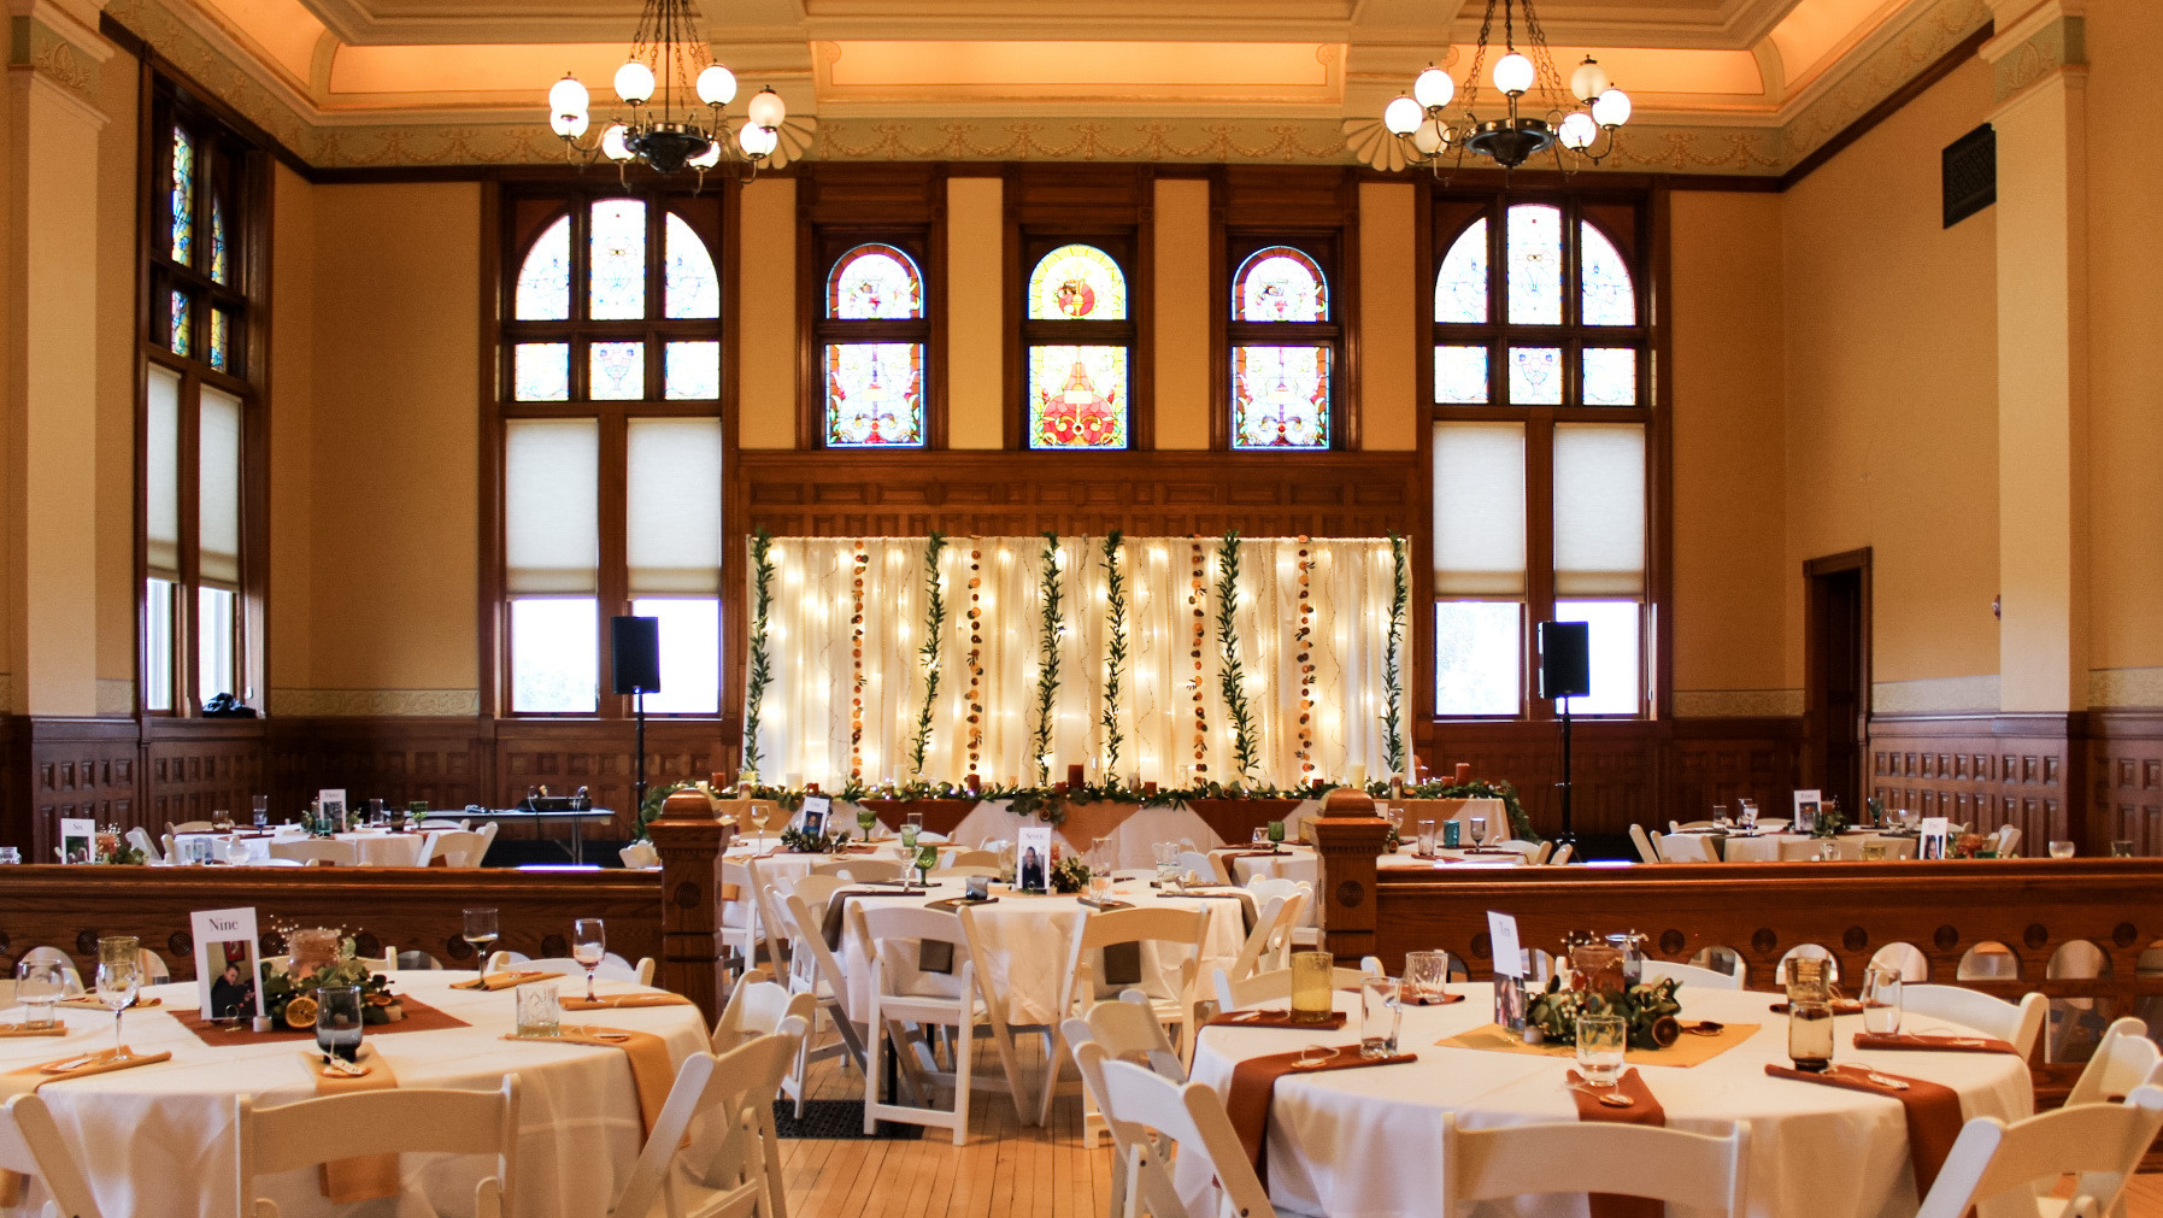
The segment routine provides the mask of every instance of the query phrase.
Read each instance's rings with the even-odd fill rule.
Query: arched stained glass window
[[[1067,244],[1045,254],[1035,265],[1028,286],[1030,320],[1123,320],[1127,318],[1127,278],[1110,255],[1092,245]]]
[[[1435,322],[1478,324],[1487,322],[1489,313],[1488,228],[1486,220],[1482,217],[1465,229],[1451,245],[1437,277],[1435,295]]]
[[[1235,278],[1233,296],[1234,320],[1248,322],[1320,322],[1329,320],[1329,296],[1326,279],[1310,257],[1287,246],[1273,246],[1255,252],[1242,264]]]
[[[515,319],[536,321],[567,320],[570,315],[570,242],[571,218],[567,215],[554,222],[534,243],[523,262],[516,282],[514,312]]]
[[[589,281],[589,316],[596,320],[636,320],[645,318],[647,290],[646,205],[640,200],[616,198],[597,201],[592,208],[590,228]]]
[[[1587,325],[1631,326],[1637,323],[1636,299],[1631,275],[1620,253],[1606,235],[1590,222],[1580,222],[1580,255],[1583,303],[1583,322]]]
[[[1510,324],[1561,324],[1563,308],[1562,287],[1563,275],[1561,209],[1545,205],[1520,205],[1509,208],[1507,228],[1507,277],[1505,294]]]
[[[867,244],[850,251],[837,264],[828,281],[827,314],[829,318],[855,320],[890,319],[914,319],[923,317],[922,278],[913,258],[889,245]]]
[[[1135,329],[1130,316],[1127,276],[1116,258],[1099,245],[1072,242],[1054,245],[1036,259],[1025,286],[1024,342],[1027,444],[1032,449],[1124,449],[1130,445],[1130,370]]]
[[[224,209],[221,200],[214,195],[211,204],[211,276],[218,284],[230,284],[230,258],[228,248]]]
[[[173,127],[170,157],[169,221],[172,261],[186,263],[192,261],[195,227],[196,148],[193,137],[183,128]]]
[[[826,280],[826,317],[821,323],[823,402],[822,443],[828,447],[920,447],[926,443],[924,399],[925,366],[929,335],[923,279],[916,256],[893,244],[877,242],[855,245],[836,258]]]
[[[665,314],[670,319],[692,319],[715,318],[719,317],[720,287],[713,260],[704,242],[679,215],[672,212],[666,218],[664,282]]]
[[[1342,333],[1332,318],[1329,281],[1320,261],[1306,250],[1282,243],[1260,242],[1240,261],[1232,280],[1227,334],[1230,365],[1230,442],[1233,449],[1327,449],[1334,445],[1334,370]]]

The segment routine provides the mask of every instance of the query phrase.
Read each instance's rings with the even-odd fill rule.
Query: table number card
[[[1489,910],[1488,916],[1491,956],[1494,974],[1494,1023],[1520,1034],[1524,1032],[1526,1002],[1524,974],[1524,955],[1519,942],[1518,929],[1514,916]]]
[[[261,1017],[264,1013],[257,953],[257,919],[254,907],[191,913],[201,1014],[204,1020]]]
[[[1822,792],[1816,789],[1794,791],[1794,812],[1790,829],[1791,833],[1807,835],[1814,832],[1822,801]]]
[[[1016,861],[1016,891],[1049,893],[1052,856],[1052,829],[1048,827],[1020,828],[1017,833]]]
[[[346,789],[320,789],[318,798],[319,814],[323,819],[333,823],[337,827],[342,829],[346,806]]]
[[[1927,817],[1922,819],[1920,826],[1917,855],[1921,859],[1946,859],[1950,823],[1947,817]]]
[[[806,795],[795,822],[795,827],[810,833],[824,835],[831,808],[831,798],[823,795]]]
[[[95,845],[96,823],[93,818],[62,818],[60,822],[62,856],[61,861],[67,864],[87,864],[95,861]]]

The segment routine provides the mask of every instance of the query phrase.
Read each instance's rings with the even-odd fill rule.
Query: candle
[[[785,775],[785,784],[788,789],[796,789],[804,786],[804,776],[802,772],[790,772]]]
[[[1067,787],[1071,790],[1077,790],[1085,786],[1085,766],[1078,764],[1073,764],[1068,766]]]
[[[1350,776],[1351,785],[1364,789],[1368,781],[1367,765],[1363,762],[1356,762],[1351,765]]]
[[[1144,780],[1141,785],[1143,793],[1151,795],[1155,794],[1157,790],[1157,783],[1153,780]]]
[[[820,792],[820,785],[815,782],[806,785],[804,788],[807,794],[815,795]]]
[[[1459,762],[1455,766],[1455,783],[1461,785],[1469,782],[1471,775],[1471,767],[1469,763]]]
[[[965,776],[964,786],[972,795],[978,792],[981,788],[979,775],[972,771]]]

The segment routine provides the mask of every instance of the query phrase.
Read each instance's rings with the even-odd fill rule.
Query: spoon
[[[1603,1089],[1595,1088],[1585,1084],[1567,1084],[1570,1089],[1586,1094],[1606,1106],[1617,1108],[1626,1108],[1634,1106],[1635,1100],[1613,1088]]]

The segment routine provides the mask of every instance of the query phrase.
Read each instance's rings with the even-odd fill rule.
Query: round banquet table
[[[1417,1063],[1286,1077],[1277,1084],[1266,1140],[1271,1198],[1280,1211],[1345,1218],[1431,1218],[1440,1183],[1441,1113],[1453,1111],[1463,1128],[1577,1120],[1575,1104],[1563,1084],[1570,1059],[1529,1054],[1437,1047],[1437,1041],[1492,1022],[1492,987],[1484,983],[1453,987],[1469,996],[1459,1004],[1403,1010],[1399,1051],[1418,1054]],[[1739,1118],[1752,1121],[1746,1205],[1751,1218],[1894,1218],[1913,1214],[1918,1204],[1908,1154],[1904,1108],[1895,1101],[1844,1089],[1764,1075],[1766,1063],[1787,1064],[1785,1017],[1769,1012],[1776,994],[1684,987],[1682,1018],[1761,1025],[1749,1039],[1695,1068],[1659,1067],[1633,1049],[1628,1058],[1666,1111],[1667,1127],[1724,1136]],[[2032,1082],[2024,1062],[2008,1054],[1933,1051],[1867,1052],[1851,1048],[1861,1017],[1838,1017],[1835,1059],[1940,1083],[1959,1091],[1964,1119],[1986,1114],[2010,1121],[2033,1114]],[[1195,1055],[1191,1076],[1225,1095],[1236,1060],[1318,1044],[1357,1044],[1359,1036],[1358,996],[1339,993],[1336,1007],[1351,1014],[1340,1031],[1205,1028]],[[1558,1195],[1484,1204],[1471,1211],[1483,1217],[1585,1218],[1583,1195]],[[1178,1184],[1191,1209],[1210,1181],[1181,1174]],[[1909,1016],[1909,1030],[1974,1030]]]
[[[423,847],[440,834],[438,830],[409,833],[400,831],[360,831],[335,834],[335,840],[354,844],[358,865],[377,867],[418,867],[424,852]],[[237,837],[249,850],[248,864],[264,864],[270,859],[269,846],[274,841],[309,841],[306,832],[277,832],[262,834],[249,831],[236,833],[192,833],[176,835],[175,844],[197,840],[214,841],[213,851],[221,851],[225,839]],[[218,863],[224,863],[223,854],[213,854]]]
[[[787,892],[819,864],[857,859],[866,859],[898,863],[904,861],[899,842],[897,838],[882,842],[874,839],[874,850],[867,854],[850,853],[840,855],[786,852],[778,849],[778,840],[768,842],[762,849],[754,839],[741,839],[742,845],[732,844],[722,857],[726,863],[750,863],[754,868],[757,884],[778,886]],[[724,925],[731,927],[755,925],[753,892],[740,892],[723,909]],[[926,841],[939,846],[943,856],[955,852],[961,848],[930,841],[927,835]]]
[[[1803,846],[1818,841],[1808,835],[1781,833],[1743,834],[1693,833],[1688,836],[1704,836],[1712,842],[1715,852],[1726,862],[1780,862],[1783,846]],[[1916,850],[1916,837],[1849,831],[1834,839],[1841,861],[1860,861],[1864,844],[1884,845],[1887,858],[1913,858]],[[1662,835],[1663,856],[1666,852],[1667,839],[1678,835]]]
[[[136,1053],[172,1052],[171,1061],[47,1085],[39,1090],[105,1213],[136,1218],[227,1218],[234,1213],[234,1102],[240,1094],[265,1107],[314,1097],[314,1077],[303,1054],[313,1051],[312,1039],[209,1044],[160,1008],[127,1012],[123,1039]],[[392,974],[393,989],[465,1021],[469,1027],[366,1036],[366,1049],[387,1062],[401,1086],[495,1091],[514,1070],[522,1078],[515,1212],[523,1218],[604,1214],[625,1181],[641,1147],[640,1111],[626,1056],[617,1049],[504,1041],[514,1025],[514,991],[472,992],[447,988],[472,972],[406,970]],[[259,1189],[288,1218],[328,1214],[414,1218],[471,1213],[475,1185],[494,1168],[484,1156],[408,1155],[401,1157],[402,1196],[338,1209],[321,1196],[315,1168],[258,1179]],[[666,1040],[674,1066],[709,1044],[699,1008],[686,1005],[565,1013],[565,1024],[597,1024],[655,1033]],[[69,1036],[0,1039],[0,1073],[112,1046],[112,1016],[104,1011],[61,1008]],[[197,986],[190,982],[151,987],[143,992],[181,1010],[198,1008]],[[604,993],[648,992],[644,986],[603,982]],[[557,984],[567,996],[583,982],[567,977]],[[30,1199],[42,1204],[42,1184]]]
[[[987,958],[984,962],[990,992],[1005,996],[1009,1024],[1035,1027],[1053,1022],[1058,993],[1077,937],[1092,910],[1073,896],[1002,893],[996,902],[966,907]],[[1196,973],[1197,996],[1208,997],[1211,969],[1234,964],[1245,940],[1243,902],[1233,898],[1158,898],[1144,880],[1118,882],[1114,895],[1140,908],[1161,907],[1199,909],[1209,914]],[[1157,997],[1177,996],[1180,967],[1189,954],[1184,951],[1161,951],[1154,943],[1142,946],[1140,987]],[[848,975],[849,1013],[860,1022],[869,1009],[870,965],[856,934],[846,933],[839,958]],[[848,896],[847,901],[880,904],[904,902],[922,905],[963,894],[960,881],[935,879],[929,896]],[[889,955],[889,966],[898,966],[900,988],[920,983],[907,952]]]

